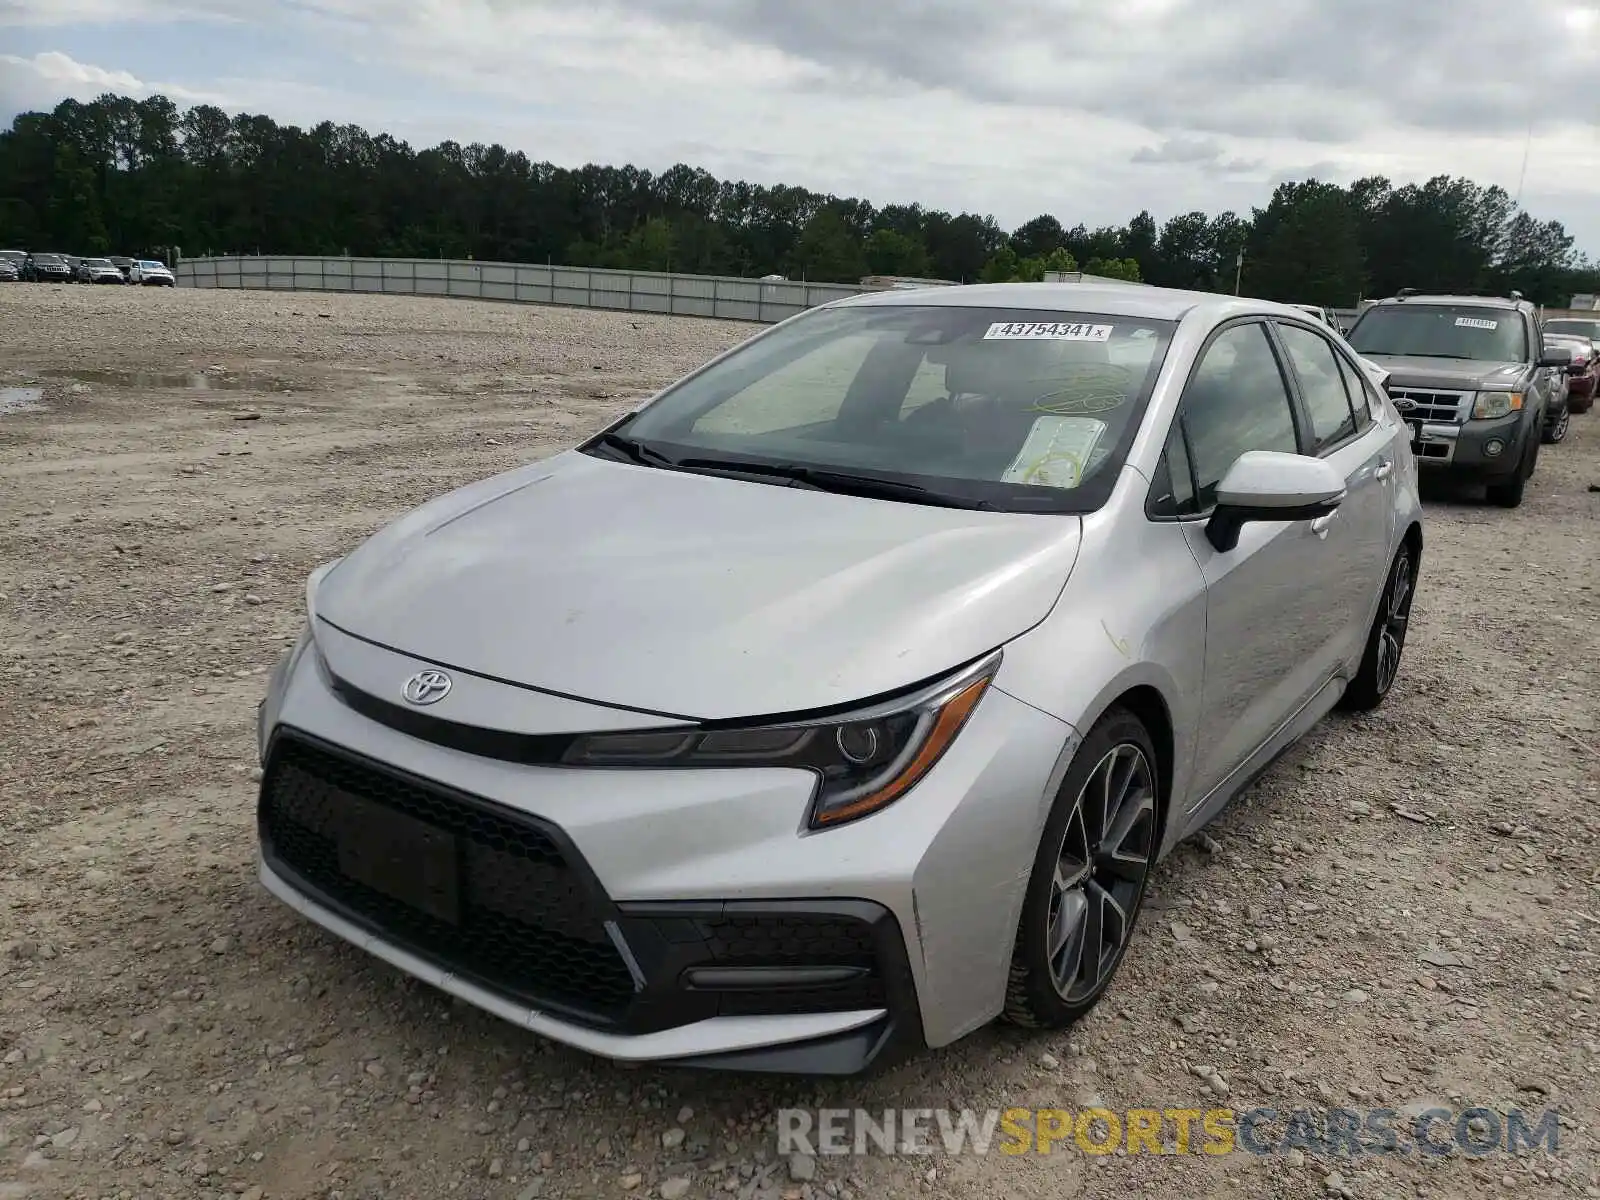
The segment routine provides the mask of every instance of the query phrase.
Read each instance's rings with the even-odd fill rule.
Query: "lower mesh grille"
[[[513,998],[605,1024],[619,1018],[635,995],[632,975],[608,935],[588,887],[555,840],[540,824],[489,802],[461,795],[352,756],[327,750],[288,734],[278,735],[260,789],[259,824],[265,853],[346,912],[367,923],[391,942]]]

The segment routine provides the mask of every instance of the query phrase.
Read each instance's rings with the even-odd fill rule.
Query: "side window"
[[[1371,383],[1342,355],[1336,353],[1335,357],[1351,401],[1351,405],[1355,418],[1357,433],[1362,433],[1373,424],[1375,417],[1375,405],[1378,401]]]
[[[1319,334],[1298,326],[1280,323],[1278,329],[1300,385],[1311,420],[1316,452],[1321,452],[1351,437],[1357,429],[1351,403],[1332,345]]]
[[[1156,476],[1151,491],[1150,515],[1156,517],[1177,517],[1198,511],[1189,454],[1180,421],[1175,420],[1156,470]]]
[[[1250,449],[1298,454],[1299,449],[1290,396],[1263,324],[1254,322],[1228,328],[1207,347],[1186,389],[1182,405],[1182,419],[1191,459],[1198,512],[1214,506],[1217,485],[1239,456]]]

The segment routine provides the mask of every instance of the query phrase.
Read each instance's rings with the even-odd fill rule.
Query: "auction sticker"
[[[1498,325],[1498,321],[1477,318],[1463,317],[1457,317],[1454,323],[1456,327],[1490,330],[1495,330]]]
[[[1039,417],[1034,423],[1027,438],[1012,464],[1002,476],[1002,482],[1067,489],[1077,488],[1086,471],[1091,457],[1107,428],[1105,423],[1090,417],[1051,414]]]
[[[1108,342],[1114,326],[1082,323],[1044,322],[997,322],[990,325],[982,340],[1034,340]]]

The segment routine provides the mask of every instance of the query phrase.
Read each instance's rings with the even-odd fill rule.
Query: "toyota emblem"
[[[405,683],[403,690],[404,698],[413,705],[430,705],[444,698],[451,691],[452,681],[449,675],[437,670],[426,670],[411,676]]]

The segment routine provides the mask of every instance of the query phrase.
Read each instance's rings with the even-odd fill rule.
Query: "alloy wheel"
[[[1067,1003],[1078,1003],[1095,994],[1115,967],[1132,930],[1134,918],[1155,849],[1156,831],[1155,774],[1142,747],[1124,742],[1107,752],[1092,770],[1076,798],[1057,857],[1047,913],[1046,949],[1052,986]]]
[[[1552,442],[1558,442],[1563,441],[1568,431],[1570,411],[1567,407],[1563,409],[1552,435]]]
[[[1408,626],[1412,594],[1412,584],[1409,554],[1402,550],[1396,561],[1386,593],[1378,633],[1378,650],[1376,668],[1376,681],[1379,694],[1386,694],[1397,675]]]

